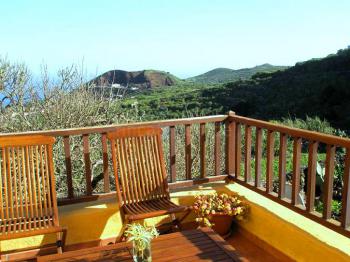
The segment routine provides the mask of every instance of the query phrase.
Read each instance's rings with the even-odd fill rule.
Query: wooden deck
[[[235,261],[248,261],[245,259],[240,257],[236,250],[226,242],[218,235],[209,228],[199,228],[201,229],[189,230],[163,235],[152,241],[152,257],[154,261],[182,261],[220,261],[224,262]],[[55,261],[59,262],[70,261],[105,261],[132,261],[131,243],[125,242],[112,245],[68,252],[60,254],[38,257],[38,262]]]
[[[259,239],[247,232],[241,230],[237,230],[237,231],[233,233],[231,237],[225,240],[236,249],[240,255],[245,258],[249,261],[260,262],[267,262],[265,261],[273,262],[284,261],[282,262],[294,261],[287,256],[283,253]]]
[[[282,261],[285,262],[294,261],[283,253],[278,250],[274,247],[270,245],[243,229],[237,226],[231,236],[226,240],[240,255],[243,258],[247,261],[256,262],[267,262],[265,261],[274,262]],[[196,228],[197,223],[193,222],[191,223],[187,223],[183,225],[183,230],[190,230]]]
[[[241,261],[263,262],[267,261],[271,262],[284,261],[294,261],[286,256],[286,255],[247,232],[241,229],[237,229],[226,241],[233,247],[232,250],[235,250],[239,255]],[[80,255],[82,254],[80,249],[76,249],[78,246],[74,248],[78,251],[68,252],[74,254],[76,253]],[[97,247],[92,249],[90,245],[90,250],[97,250],[102,249]],[[188,224],[186,229],[194,228]],[[46,258],[55,257],[55,255],[46,257]],[[46,261],[44,256],[41,261]],[[167,239],[167,235],[161,237]],[[177,255],[173,254],[175,259]],[[35,259],[31,261],[36,261]],[[111,246],[105,247],[107,248]]]

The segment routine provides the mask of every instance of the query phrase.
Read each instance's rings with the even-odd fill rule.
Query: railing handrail
[[[60,129],[52,130],[34,131],[30,131],[10,133],[0,133],[0,137],[12,136],[29,135],[40,135],[63,136],[86,135],[90,134],[99,133],[105,133],[113,131],[117,128],[129,127],[146,126],[154,126],[165,127],[179,125],[196,124],[205,123],[220,122],[226,120],[227,115],[216,115],[212,116],[208,116],[187,118],[164,120],[137,122],[118,124],[99,126],[86,127],[74,128]]]
[[[233,179],[238,183],[313,220],[342,234],[350,237],[350,143],[350,139],[335,136],[307,130],[284,126],[268,122],[235,115],[236,114],[230,113],[226,121],[233,124],[233,132],[229,135],[234,142],[232,144],[234,156],[231,161],[234,168],[234,172]],[[337,147],[345,149],[343,179],[342,177],[341,210],[339,220],[332,219],[332,203],[333,199],[336,157],[336,151]],[[324,162],[325,169],[324,174],[324,181],[322,185],[322,189],[323,194],[321,199],[323,206],[322,214],[316,212],[316,178],[319,149],[320,143],[326,146],[326,154]],[[292,161],[291,179],[288,181],[291,188],[289,195],[290,199],[286,197],[287,169],[287,150],[293,150],[288,161]],[[305,152],[306,148],[303,149],[303,140],[307,141],[307,169],[301,172],[301,163],[302,153]],[[254,153],[252,155],[252,128],[256,128],[255,147]],[[266,158],[265,176],[264,181],[261,180],[262,176],[262,159]],[[299,194],[302,190],[305,194],[305,204],[301,205],[299,198]],[[276,155],[275,147],[276,137],[279,138],[279,148]],[[301,178],[302,174],[305,178],[305,182],[304,189],[301,188]],[[251,162],[254,161],[255,175],[253,180]],[[273,185],[274,181],[277,181],[277,190],[278,194],[274,192]],[[263,144],[263,130],[266,130],[266,144]],[[274,169],[275,158],[278,164],[278,174]],[[263,148],[266,149],[266,155],[262,154]],[[288,149],[288,144],[292,145],[292,149]],[[244,138],[241,132],[244,130]]]
[[[268,129],[268,130],[272,131],[276,131],[282,133],[295,137],[303,138],[308,140],[321,142],[322,143],[349,148],[350,148],[350,139],[327,134],[308,130],[291,127],[286,126],[265,121],[244,117],[236,115],[231,115],[227,117],[230,120],[236,121],[236,122],[250,126]]]

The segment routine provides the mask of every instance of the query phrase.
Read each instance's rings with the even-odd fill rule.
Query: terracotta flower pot
[[[229,236],[231,232],[231,227],[233,219],[233,217],[228,215],[218,213],[216,214],[211,215],[210,220],[214,225],[212,227],[213,230],[223,237]]]

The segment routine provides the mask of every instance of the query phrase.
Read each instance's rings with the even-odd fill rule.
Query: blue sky
[[[281,65],[292,65],[296,62],[327,55],[350,45],[350,1],[344,0],[329,1],[321,0],[316,1],[310,0],[247,0],[243,1],[225,0],[167,0],[125,0],[121,1],[95,0],[26,1],[13,0],[0,2],[0,55],[8,57],[11,61],[24,62],[35,72],[39,72],[40,65],[46,63],[51,72],[74,63],[84,63],[88,73],[93,75],[112,69],[137,70],[146,69],[157,69],[169,71],[180,77],[196,75],[217,67],[227,67],[235,69],[266,63]]]

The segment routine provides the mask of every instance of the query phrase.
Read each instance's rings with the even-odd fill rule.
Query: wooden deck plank
[[[152,241],[152,255],[153,261],[237,261],[249,261],[243,259],[238,255],[236,250],[210,229],[204,228],[202,229],[192,230],[163,235]],[[101,247],[97,247],[79,250],[67,252],[60,255],[57,254],[53,255],[38,257],[37,262],[50,261],[69,261],[73,260],[86,261],[131,261],[131,243],[124,243]]]

